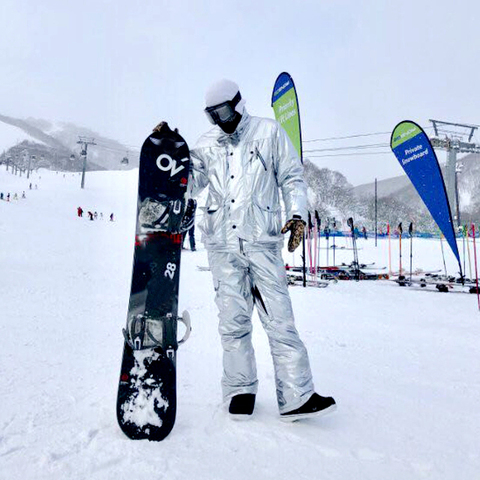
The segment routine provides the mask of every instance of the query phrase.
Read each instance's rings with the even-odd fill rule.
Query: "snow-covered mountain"
[[[308,201],[309,211],[317,211],[321,218],[335,218],[340,221],[354,215],[356,207],[356,200],[352,192],[353,187],[341,173],[325,168],[319,168],[307,159],[304,161],[305,177],[308,187]]]
[[[428,223],[429,215],[422,201],[406,175],[402,175],[377,182],[379,205],[383,216],[387,215],[400,217],[406,214],[418,219],[420,223]],[[458,176],[458,184],[460,203],[460,209],[462,222],[478,222],[480,218],[480,154],[469,154],[458,159],[457,164],[461,167],[461,172]],[[353,187],[353,193],[361,205],[372,204],[374,195],[374,182]],[[395,215],[396,211],[400,215]]]
[[[305,159],[305,178],[308,186],[309,212],[317,210],[324,226],[328,218],[331,227],[333,217],[338,228],[347,229],[346,221],[349,217],[353,217],[356,225],[363,225],[369,230],[373,230],[375,222],[375,209],[373,184],[354,188],[341,173],[325,168],[319,168],[309,161]],[[379,194],[380,200],[378,204],[378,221],[380,228],[388,222],[392,225],[397,225],[401,222],[414,222],[417,230],[428,231],[435,229],[435,224],[416,192],[410,184],[407,177],[399,177],[383,181]]]
[[[5,161],[10,157],[12,162],[17,164],[19,168],[25,169],[28,156],[36,155],[34,168],[49,168],[54,170],[71,171],[77,171],[83,168],[83,160],[80,156],[81,146],[77,143],[80,136],[95,138],[96,145],[89,148],[87,170],[114,170],[134,168],[138,165],[138,151],[128,152],[128,148],[119,142],[105,137],[88,128],[65,122],[54,123],[43,119],[21,119],[0,115],[0,161]],[[123,159],[128,157],[128,165]]]
[[[345,219],[351,216],[370,229],[374,228],[375,216],[375,186],[374,182],[353,187],[345,176],[338,172],[325,168],[318,168],[306,158],[305,163],[305,177],[308,185],[309,211],[317,210],[323,219],[334,217],[340,225],[345,223]],[[378,220],[379,224],[397,225],[401,222],[413,222],[418,230],[427,231],[439,231],[436,225],[417,192],[406,175],[404,175],[378,181]],[[480,155],[470,154],[458,160],[461,170],[458,180],[461,216],[462,223],[480,222]]]

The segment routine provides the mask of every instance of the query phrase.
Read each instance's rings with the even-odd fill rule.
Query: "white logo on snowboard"
[[[163,171],[168,172],[166,171],[171,171],[171,177],[182,171],[185,167],[182,165],[177,166],[177,161],[172,159],[168,154],[161,154],[157,159],[156,163],[158,168]],[[188,157],[181,160],[182,163],[188,161]]]

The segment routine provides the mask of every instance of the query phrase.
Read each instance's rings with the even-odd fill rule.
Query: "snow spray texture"
[[[298,100],[293,80],[288,73],[284,72],[277,77],[274,86],[272,96],[272,106],[274,110],[276,120],[282,125],[295,148],[303,163],[302,154],[302,146],[300,120],[298,105]]]
[[[435,153],[430,141],[422,128],[412,121],[403,121],[396,126],[392,133],[390,146],[395,155],[430,212],[433,218],[444,235],[460,265],[460,260],[448,198],[440,167]]]

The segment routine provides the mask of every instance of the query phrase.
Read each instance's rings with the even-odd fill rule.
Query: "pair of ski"
[[[291,272],[287,272],[287,281],[289,286],[295,286],[304,284],[304,279],[302,274]],[[307,278],[305,282],[305,286],[312,287],[320,288],[324,288],[329,287],[330,281],[325,280],[321,280],[317,278],[311,279]]]
[[[320,276],[321,279],[335,279],[345,281],[354,280],[359,281],[363,281],[370,280],[368,281],[381,280],[388,280],[389,278],[388,273],[367,273],[360,269],[340,269],[336,270],[328,270],[321,273]]]
[[[338,265],[320,266],[316,266],[316,271],[319,272],[331,270],[341,270],[339,269],[347,270],[354,269],[355,265],[352,263],[348,264],[342,263]],[[360,264],[359,267],[364,270],[385,270],[387,267],[375,267],[375,262],[367,264]],[[303,270],[303,267],[292,266],[286,265],[287,271],[291,270],[292,271],[299,271]],[[315,271],[315,267],[307,268],[310,273]]]
[[[400,287],[407,287],[414,290],[429,291],[444,293],[456,293],[477,294],[478,292],[476,284],[472,281],[463,281],[463,283],[458,279],[442,279],[440,275],[438,279],[436,276],[411,279],[407,277],[401,276],[394,280]]]
[[[185,311],[182,317],[178,316],[178,299],[182,232],[188,229],[189,212],[186,197],[190,162],[188,146],[183,138],[164,123],[159,130],[151,134],[144,142],[140,155],[136,233],[132,279],[124,346],[117,398],[117,419],[121,429],[131,439],[163,440],[173,428],[176,415],[176,354],[178,345],[186,341],[191,331],[189,315]],[[177,341],[177,326],[179,321],[184,323],[186,329],[183,340]]]

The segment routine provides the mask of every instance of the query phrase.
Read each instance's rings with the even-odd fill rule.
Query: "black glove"
[[[290,229],[291,233],[288,243],[288,251],[293,252],[300,244],[303,238],[306,223],[298,216],[294,216],[294,218],[288,221],[282,229],[281,232],[283,234],[287,233]]]
[[[180,232],[186,232],[194,225],[195,213],[196,208],[197,204],[194,199],[191,198],[187,200],[187,204],[184,215],[181,222],[180,228]]]

